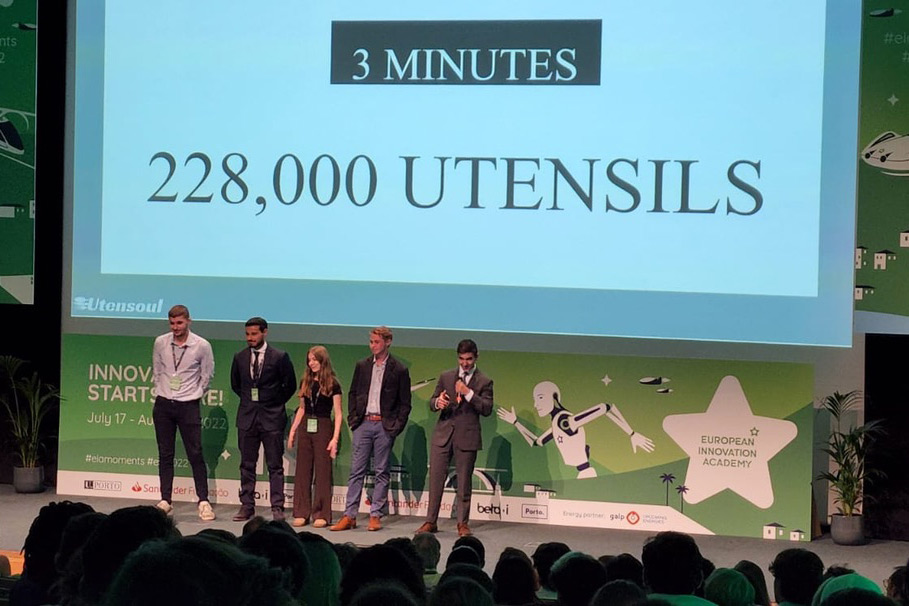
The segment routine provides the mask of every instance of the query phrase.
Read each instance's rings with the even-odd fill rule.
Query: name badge
[[[176,391],[180,389],[182,382],[179,376],[174,375],[170,378],[169,382],[169,386],[171,390]]]
[[[307,418],[307,433],[316,433],[318,428],[318,422],[317,418]]]
[[[259,389],[257,388],[251,388],[251,399],[254,403],[259,401]]]

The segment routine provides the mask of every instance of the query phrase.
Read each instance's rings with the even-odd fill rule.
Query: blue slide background
[[[340,7],[296,2],[271,3],[266,14],[251,15],[246,2],[165,2],[147,5],[78,5],[72,296],[124,301],[188,302],[199,319],[236,320],[249,315],[241,300],[252,291],[270,320],[294,323],[399,326],[670,338],[848,345],[851,339],[851,283],[860,17],[858,2],[673,3],[579,2],[557,8],[542,2],[521,3],[520,14],[479,1],[448,5],[402,2],[388,8],[357,1]],[[602,71],[600,86],[342,86],[329,83],[332,20],[602,19]],[[278,204],[271,184],[275,163],[286,152],[301,158],[308,182],[311,162],[321,154],[331,154],[345,168],[358,153],[374,159],[378,176],[375,201],[360,209],[347,201],[344,190],[330,207],[317,206],[308,190],[292,207]],[[416,197],[431,200],[438,192],[436,155],[537,158],[541,168],[520,162],[517,179],[536,178],[536,187],[517,186],[517,205],[528,206],[542,198],[539,210],[505,209],[505,162],[481,170],[479,208],[466,208],[471,194],[469,168],[448,166],[445,199],[432,209],[416,209],[405,201],[403,155],[418,156]],[[653,164],[657,160],[691,160],[691,207],[708,208],[721,199],[716,214],[679,214],[680,166],[672,161],[664,168],[663,214],[647,212],[653,205]],[[583,186],[587,182],[587,158],[596,158],[593,212],[561,181],[558,211],[552,211],[552,170],[544,158],[560,158]],[[764,194],[764,208],[750,217],[725,213],[727,195],[736,207],[750,209],[754,202],[725,178],[728,165],[739,160],[761,161],[761,178],[745,165],[737,173]],[[240,152],[250,160],[243,177],[251,192],[241,205],[221,201],[224,155]],[[640,189],[643,200],[634,213],[605,212],[607,194],[616,206],[628,206],[628,195],[606,180],[605,166],[616,158],[638,159],[638,176],[623,164],[616,172]],[[215,195],[210,205],[180,202],[202,177],[200,162],[183,163],[193,151],[212,157],[212,172],[197,193]],[[149,160],[161,150],[173,154],[178,168],[164,190],[180,194],[175,203],[147,202],[167,174],[165,162]],[[329,192],[327,163],[322,163],[318,190]],[[454,298],[473,302],[468,313],[450,303]],[[133,314],[74,311],[74,315],[137,316]],[[264,213],[253,201],[260,194],[269,201]]]

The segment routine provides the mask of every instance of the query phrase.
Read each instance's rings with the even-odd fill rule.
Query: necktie
[[[253,350],[254,357],[253,366],[252,373],[253,371],[253,379],[257,379],[259,375],[259,362],[258,358],[260,353],[259,351]]]

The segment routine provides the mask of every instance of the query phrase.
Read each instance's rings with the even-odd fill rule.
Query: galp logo
[[[640,516],[636,511],[631,511],[627,514],[626,518],[629,524],[634,525],[638,524],[640,521]]]
[[[131,489],[134,492],[140,492],[143,490],[142,489],[141,485],[137,482],[131,487]]]

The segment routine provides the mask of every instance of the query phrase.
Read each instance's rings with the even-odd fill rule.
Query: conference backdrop
[[[856,247],[854,255],[855,283],[854,297],[858,328],[868,332],[909,333],[909,233],[909,93],[909,10],[881,7],[866,1],[862,48],[862,61],[859,165],[858,170],[858,206]]]
[[[36,113],[37,0],[0,0],[0,304],[32,304],[34,297],[35,166]]]
[[[472,479],[450,477],[443,502],[443,516],[453,516],[454,484],[470,480],[474,490],[471,519],[655,531],[672,529],[694,533],[809,540],[813,411],[811,365],[796,364],[482,351],[477,365],[494,380],[495,410],[482,420],[483,444]],[[87,335],[65,335],[64,358],[58,491],[62,494],[158,499],[157,454],[152,417],[151,338]],[[427,405],[440,373],[456,365],[455,349],[391,348],[411,369],[413,408],[406,430],[398,437],[393,451],[390,514],[425,516],[428,496],[429,442],[436,418]],[[215,503],[238,503],[239,461],[235,421],[238,399],[228,385],[232,356],[245,342],[215,340],[213,344],[216,368],[215,380],[203,406],[203,447]],[[346,393],[356,360],[369,354],[365,345],[330,346],[333,363]],[[350,435],[345,421],[339,456],[334,463],[334,509],[342,511],[350,456]],[[182,445],[178,446],[174,501],[194,501],[191,472]],[[289,352],[299,373],[309,344],[273,342]],[[285,451],[286,494],[292,499],[295,451]],[[260,459],[257,503],[268,507],[268,481]],[[296,409],[295,399],[288,403],[289,415]]]

